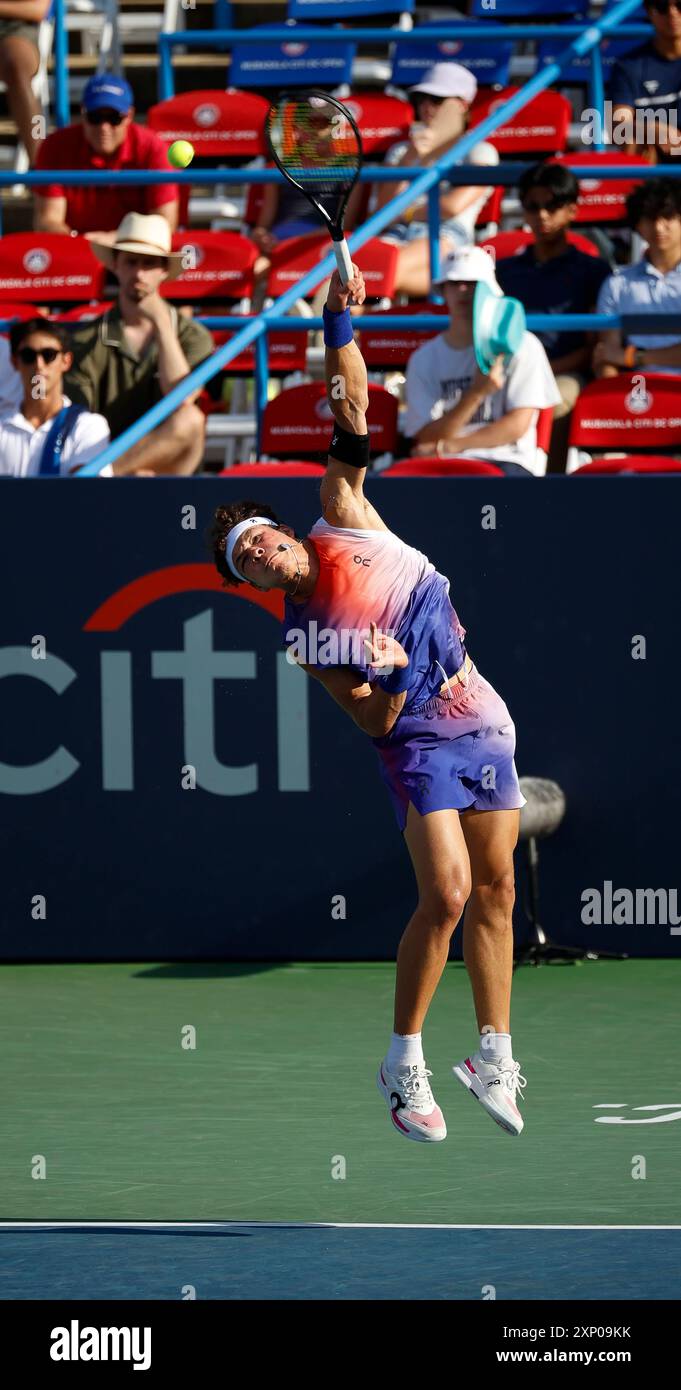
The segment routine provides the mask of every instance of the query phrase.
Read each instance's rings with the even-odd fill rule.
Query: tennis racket
[[[341,280],[345,285],[353,275],[352,264],[343,228],[345,213],[350,194],[358,178],[362,163],[361,136],[352,115],[338,100],[320,91],[284,93],[270,106],[265,123],[266,139],[272,158],[289,183],[305,196],[330,234]]]

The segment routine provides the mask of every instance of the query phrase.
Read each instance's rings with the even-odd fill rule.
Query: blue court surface
[[[351,1226],[316,1224],[258,1224],[219,1222],[177,1224],[75,1223],[23,1226],[5,1222],[0,1228],[0,1299],[123,1300],[310,1300],[604,1300],[673,1300],[681,1298],[681,1227],[571,1227]]]

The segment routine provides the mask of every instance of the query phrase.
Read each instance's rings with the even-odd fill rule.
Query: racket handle
[[[345,286],[353,276],[354,272],[347,242],[344,237],[341,241],[333,241],[333,248],[341,280]]]

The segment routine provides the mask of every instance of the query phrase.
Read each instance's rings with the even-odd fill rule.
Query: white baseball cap
[[[458,97],[469,104],[474,100],[478,85],[475,76],[463,65],[451,62],[441,62],[434,64],[426,70],[420,82],[409,89],[411,93],[421,92],[425,94],[442,97]]]
[[[445,258],[442,265],[440,277],[433,284],[433,289],[440,289],[446,282],[469,281],[483,281],[499,297],[503,297],[503,292],[496,278],[494,263],[489,253],[481,247],[473,246],[457,248]]]

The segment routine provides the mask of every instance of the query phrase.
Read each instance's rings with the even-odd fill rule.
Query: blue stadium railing
[[[578,41],[582,35],[591,35],[598,27],[599,37],[617,27],[617,38],[648,39],[651,34],[651,25],[638,23],[611,25],[613,11],[594,24],[582,23],[543,25],[529,23],[510,25],[488,22],[447,23],[405,31],[381,27],[354,29],[349,27],[267,26],[266,31],[233,29],[162,32],[158,39],[159,57],[158,100],[166,100],[175,94],[172,52],[174,47],[201,48],[228,48],[236,44],[272,42],[330,42],[339,44],[383,42],[425,46],[456,40],[487,43],[561,39]],[[589,94],[591,104],[603,117],[604,103],[604,85],[600,50],[597,42],[584,48],[578,47],[571,50],[574,57],[590,53]],[[640,0],[635,0],[626,10],[617,8],[624,16],[639,8]],[[568,60],[567,48],[560,61],[561,67]],[[311,71],[310,86],[316,79]],[[540,69],[536,77],[547,69]]]
[[[410,171],[410,186],[376,213],[348,240],[353,251],[383,230],[420,196],[428,195],[432,273],[438,274],[439,183],[445,178],[456,184],[487,184],[490,171],[462,165],[475,143],[487,137],[560,76],[561,70],[573,57],[589,54],[612,29],[623,33],[622,21],[638,6],[639,0],[624,0],[596,24],[571,27],[578,35],[555,62],[546,66],[475,128],[469,131],[434,165],[422,171]],[[299,298],[311,292],[334,269],[335,259],[331,253],[260,315],[249,318],[234,336],[186,377],[157,404],[104,451],[96,461],[82,469],[79,476],[96,475],[171,414],[189,394],[201,388],[253,342],[255,347],[258,399],[262,405],[262,380],[266,380],[267,332]],[[174,42],[198,39],[214,43],[228,32],[243,36],[247,31],[195,31],[187,34],[160,36],[161,54]],[[621,178],[627,173],[636,178],[654,175],[655,169],[619,166],[599,167],[599,177]],[[102,182],[143,183],[168,181],[166,174],[151,175],[147,173],[99,176]],[[495,167],[494,179],[496,184],[514,184],[528,164]],[[231,171],[233,178],[225,180],[225,170],[201,171],[202,182],[244,182],[244,171]],[[98,177],[73,171],[67,175],[60,170],[60,183],[97,183]],[[374,170],[365,168],[362,175],[373,180],[390,180],[395,174],[380,167]],[[273,181],[281,177],[271,171],[248,171],[248,181]],[[50,173],[24,175],[22,181],[30,185],[50,182]],[[576,175],[594,176],[591,166],[580,166],[578,155],[572,166]],[[196,182],[196,174],[173,174],[173,182]],[[17,175],[0,175],[0,185],[17,182]],[[457,26],[448,26],[441,37],[454,37]],[[411,316],[410,327],[421,327],[420,318]],[[374,31],[358,30],[364,39],[373,35]],[[382,30],[375,33],[394,37],[394,31]],[[291,29],[282,31],[282,37],[290,39]],[[565,325],[570,326],[573,316],[564,316]],[[552,317],[551,327],[559,326],[557,317]],[[508,37],[509,27],[497,26]],[[484,26],[486,35],[495,26]],[[313,324],[307,319],[304,326],[309,329]],[[568,29],[560,26],[562,36]]]

